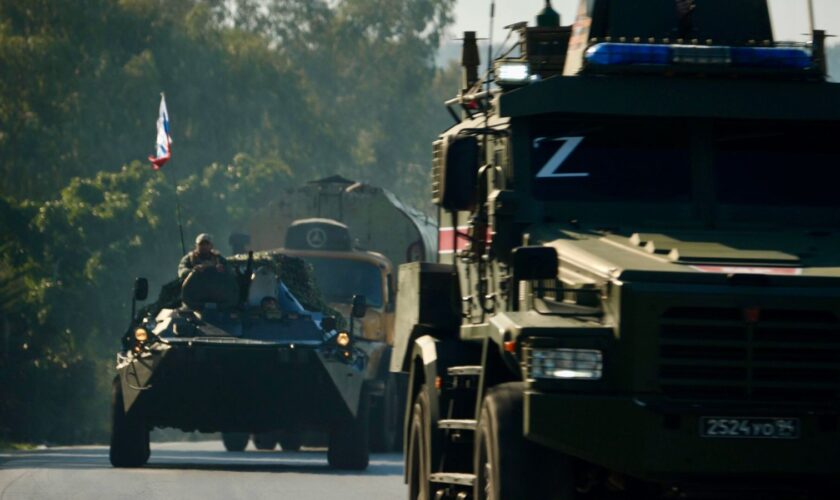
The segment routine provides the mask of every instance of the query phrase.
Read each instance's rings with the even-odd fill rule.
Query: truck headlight
[[[603,372],[603,354],[600,350],[553,348],[528,348],[526,352],[526,374],[528,379],[560,379],[601,380]]]
[[[351,338],[348,332],[341,332],[337,334],[336,341],[337,345],[343,348],[347,348],[351,342]]]
[[[143,328],[137,328],[134,333],[134,337],[137,342],[142,343],[147,341],[149,337],[149,335],[147,330]]]

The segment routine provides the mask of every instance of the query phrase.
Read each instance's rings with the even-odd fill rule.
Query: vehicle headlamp
[[[603,354],[600,350],[582,349],[550,348],[528,348],[526,352],[527,379],[557,379],[601,380],[603,372]]]
[[[533,79],[531,74],[529,65],[524,62],[502,62],[497,65],[496,70],[496,81],[501,84],[525,84]]]
[[[134,332],[134,337],[137,342],[141,342],[142,343],[147,341],[149,337],[149,335],[146,329],[144,328],[137,328]]]
[[[351,338],[348,332],[339,332],[336,337],[336,342],[338,346],[345,348],[349,346],[351,342]]]

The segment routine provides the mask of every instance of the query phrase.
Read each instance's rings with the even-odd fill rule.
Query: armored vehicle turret
[[[840,453],[840,199],[835,190],[840,177],[840,85],[826,82],[822,32],[806,45],[775,41],[767,4],[762,0],[652,0],[644,2],[582,0],[573,26],[515,26],[519,51],[494,61],[488,83],[476,77],[476,60],[465,56],[465,88],[447,104],[457,122],[435,142],[431,191],[441,222],[437,263],[413,263],[400,268],[393,371],[410,374],[405,425],[408,498],[574,499],[634,494],[640,498],[730,496],[800,498],[837,491]]]

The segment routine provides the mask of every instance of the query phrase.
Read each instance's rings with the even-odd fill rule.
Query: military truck
[[[110,459],[115,467],[140,467],[150,458],[149,431],[155,427],[171,427],[186,431],[222,432],[225,446],[230,450],[244,450],[251,432],[278,430],[292,437],[309,430],[329,434],[328,461],[334,468],[360,470],[368,466],[368,368],[373,349],[371,343],[354,334],[354,320],[364,316],[365,298],[357,294],[348,330],[343,320],[322,302],[306,265],[300,259],[276,254],[251,254],[247,260],[237,256],[229,260],[229,268],[220,272],[214,268],[193,271],[185,278],[165,285],[157,302],[134,315],[116,360],[117,375],[113,383]],[[137,279],[133,304],[146,298],[149,284],[143,279]]]
[[[518,51],[494,61],[488,84],[479,79],[475,33],[464,35],[464,88],[448,105],[456,123],[434,143],[432,194],[441,222],[437,262],[401,266],[392,371],[410,374],[404,435],[409,499],[565,499],[634,495],[645,498],[721,495],[800,498],[835,491],[840,473],[840,196],[840,85],[826,82],[823,32],[814,32],[812,44],[785,44],[774,40],[767,4],[762,0],[650,1],[582,0],[574,26],[560,26],[558,15],[547,8],[536,26],[514,25]]]
[[[353,297],[360,294],[366,298],[365,315],[358,319],[356,333],[369,347],[365,390],[370,406],[368,414],[370,419],[369,433],[371,450],[376,451],[393,451],[401,448],[402,426],[404,411],[405,377],[389,372],[394,331],[395,286],[396,282],[391,261],[380,253],[355,249],[349,227],[332,219],[312,218],[293,221],[285,234],[283,247],[271,251],[277,254],[301,259],[311,266],[313,277],[327,305],[345,317],[350,317],[353,307]],[[276,441],[285,449],[300,448],[300,442],[291,437],[259,435],[253,436],[257,449],[273,449]]]

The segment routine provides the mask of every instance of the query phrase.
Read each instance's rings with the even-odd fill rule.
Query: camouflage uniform
[[[183,279],[197,266],[203,264],[207,264],[211,267],[215,267],[218,265],[222,265],[226,271],[228,266],[226,260],[220,253],[215,250],[211,250],[210,255],[206,257],[200,255],[198,251],[194,250],[186,254],[181,260],[178,269],[178,278]]]

